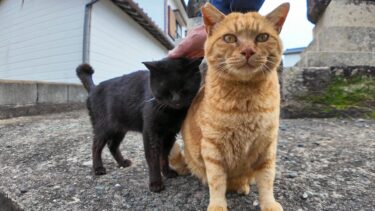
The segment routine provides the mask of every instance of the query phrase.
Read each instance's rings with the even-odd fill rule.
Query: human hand
[[[195,58],[204,57],[204,43],[207,37],[207,35],[204,24],[191,30],[187,35],[175,48],[168,52],[168,57],[171,58],[178,58],[182,57]]]

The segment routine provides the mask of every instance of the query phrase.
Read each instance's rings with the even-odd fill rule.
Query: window
[[[174,12],[171,8],[172,7],[168,6],[168,32],[169,36],[173,39],[176,39],[177,35],[176,33],[177,31],[177,22]]]
[[[177,20],[176,22],[176,39],[179,39],[183,37],[183,32],[182,27],[178,22]]]
[[[185,37],[186,33],[186,25],[185,21],[179,11],[180,10],[173,10],[169,5],[168,8],[168,35],[174,40],[180,39],[184,37]]]

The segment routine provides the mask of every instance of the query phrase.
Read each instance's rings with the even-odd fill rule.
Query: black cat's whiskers
[[[155,97],[151,98],[147,100],[143,101],[146,103],[151,102],[155,100]]]
[[[157,101],[156,106],[156,111],[159,111],[169,106],[159,101]],[[144,103],[147,103],[152,102],[157,100],[155,99],[157,98],[153,97],[149,99],[144,101]]]
[[[168,107],[168,105],[166,104],[164,104],[160,102],[157,104],[157,106],[156,110],[158,111],[163,110],[163,109]]]

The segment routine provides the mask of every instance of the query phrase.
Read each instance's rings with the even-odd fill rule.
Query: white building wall
[[[295,65],[300,59],[300,53],[295,53],[297,54],[292,54],[284,55],[283,62],[283,66],[286,67],[290,67]]]
[[[1,0],[0,5],[0,79],[35,80],[63,82],[78,82],[75,75],[75,67],[81,63],[82,57],[83,27],[85,5],[88,0],[66,0],[62,1],[42,0],[25,0],[23,5],[21,0]]]
[[[149,34],[149,33],[118,7],[108,0],[102,0],[93,5],[91,24],[90,52],[89,59],[90,63],[95,69],[94,79],[95,83],[111,78],[132,72],[138,70],[146,69],[141,62],[145,61],[158,60],[166,56],[168,51],[163,45]]]

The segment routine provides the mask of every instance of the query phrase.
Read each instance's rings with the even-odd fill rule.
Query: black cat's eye
[[[237,37],[235,35],[231,34],[227,34],[223,36],[223,40],[227,43],[233,43],[237,42]]]
[[[259,42],[266,42],[269,38],[269,34],[265,33],[263,33],[259,34],[256,38],[256,41]]]

